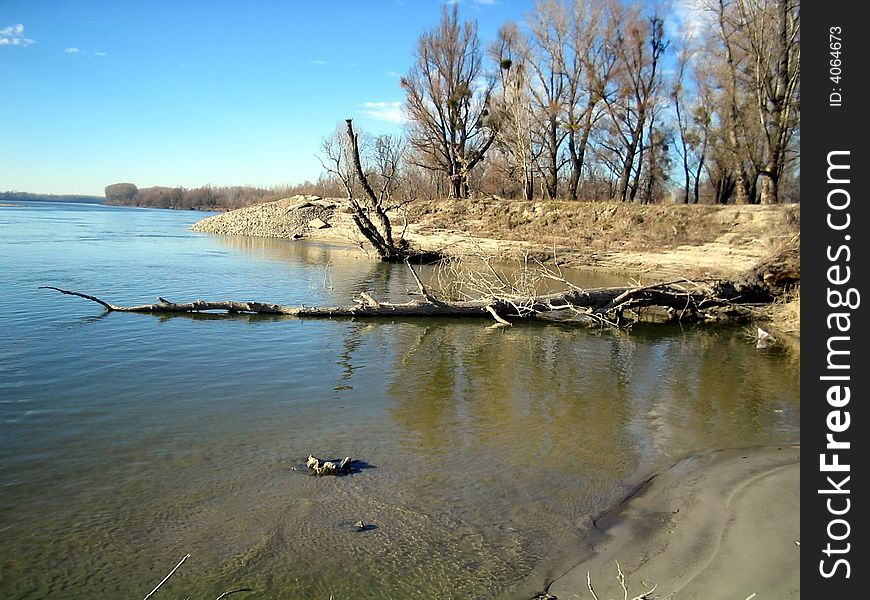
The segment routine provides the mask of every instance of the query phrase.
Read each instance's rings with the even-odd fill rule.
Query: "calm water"
[[[192,556],[159,594],[171,598],[213,598],[226,589],[245,586],[257,590],[244,598],[517,598],[522,588],[540,588],[595,515],[618,501],[644,478],[692,451],[799,441],[799,374],[797,357],[775,350],[757,351],[742,327],[640,326],[631,334],[538,324],[493,329],[479,321],[305,321],[276,318],[104,314],[98,305],[37,288],[46,284],[92,293],[119,304],[202,298],[274,301],[287,304],[339,304],[361,289],[400,301],[414,285],[404,267],[376,264],[340,248],[298,242],[207,236],[186,231],[201,213],[35,203],[0,210],[0,598],[142,598],[188,551]],[[345,478],[314,478],[294,469],[310,452],[327,457],[351,455],[373,466]],[[361,519],[377,527],[358,533],[352,523]],[[622,278],[587,281],[588,285],[617,284]]]

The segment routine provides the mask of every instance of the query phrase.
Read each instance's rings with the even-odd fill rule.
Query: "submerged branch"
[[[143,600],[148,600],[163,586],[191,555],[188,552],[180,561],[163,579],[151,592],[147,594]],[[71,295],[76,295],[88,298],[103,304],[106,304],[94,298],[81,294],[75,293]],[[58,288],[50,288],[54,290]],[[64,290],[57,290],[60,291]]]

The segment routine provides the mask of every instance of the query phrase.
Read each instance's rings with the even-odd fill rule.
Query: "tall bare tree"
[[[534,130],[535,124],[530,91],[530,66],[528,54],[528,43],[515,23],[510,22],[502,26],[497,39],[490,48],[490,55],[499,68],[498,88],[494,98],[493,106],[500,124],[497,142],[499,149],[513,161],[512,168],[514,177],[520,184],[524,199],[531,200],[534,195],[535,164],[540,152],[534,142]]]
[[[558,194],[559,173],[565,162],[562,156],[562,150],[567,131],[563,126],[565,109],[567,105],[568,75],[565,57],[569,27],[568,12],[564,4],[556,0],[543,0],[537,4],[535,12],[528,16],[527,23],[531,31],[529,47],[529,61],[532,75],[529,88],[537,121],[536,131],[541,151],[539,168],[542,175],[547,196],[555,199]]]
[[[736,31],[741,34],[738,41],[747,57],[745,74],[748,88],[754,101],[754,119],[760,124],[763,156],[759,169],[761,181],[760,200],[763,205],[779,202],[779,182],[787,161],[789,145],[799,126],[800,58],[800,5],[798,0],[740,0],[733,2],[732,18],[737,20]]]
[[[704,74],[706,63],[699,58],[695,40],[690,36],[684,36],[679,42],[679,49],[677,53],[676,71],[671,81],[671,99],[674,112],[676,135],[675,153],[679,159],[683,185],[678,197],[680,202],[686,204],[699,202],[700,182],[709,143],[709,133],[712,121],[712,91]]]
[[[410,122],[410,143],[416,154],[417,163],[426,168],[444,172],[450,179],[450,197],[468,197],[468,174],[484,157],[496,137],[496,123],[490,116],[490,101],[495,83],[494,78],[485,73],[475,21],[459,23],[458,8],[455,4],[450,8],[444,6],[440,24],[434,29],[422,35],[418,43],[416,61],[407,75],[400,80],[406,92],[406,106]]]
[[[750,172],[752,160],[750,148],[745,135],[745,123],[741,120],[744,113],[742,109],[743,98],[740,83],[741,56],[736,48],[737,25],[729,18],[727,9],[731,3],[724,0],[718,0],[717,9],[718,32],[720,36],[721,46],[724,51],[721,82],[723,93],[724,110],[721,115],[724,128],[727,133],[735,184],[736,204],[748,204],[754,202],[754,184],[757,174]]]
[[[570,6],[565,69],[567,74],[565,127],[567,131],[567,141],[571,171],[568,186],[568,196],[572,199],[578,199],[579,186],[586,160],[587,149],[591,133],[601,115],[599,108],[604,92],[608,85],[616,63],[614,54],[607,52],[608,37],[604,29],[608,4],[599,0],[574,0]]]
[[[639,5],[625,7],[614,7],[611,13],[614,51],[618,60],[617,71],[610,92],[604,94],[603,98],[615,131],[621,143],[621,167],[616,193],[618,200],[633,201],[637,195],[641,163],[645,149],[644,134],[648,128],[653,106],[661,89],[662,80],[659,68],[661,59],[668,45],[664,37],[663,21],[657,13],[646,19],[641,13]]]

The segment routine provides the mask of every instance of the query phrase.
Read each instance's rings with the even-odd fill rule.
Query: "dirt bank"
[[[800,229],[800,210],[798,205],[772,206],[730,206],[640,205],[606,202],[596,203],[483,200],[442,201],[413,207],[411,233],[421,236],[456,241],[468,236],[500,239],[503,245],[518,241],[519,246],[552,253],[554,244],[559,262],[575,266],[585,266],[611,271],[654,276],[737,276],[795,243]]]

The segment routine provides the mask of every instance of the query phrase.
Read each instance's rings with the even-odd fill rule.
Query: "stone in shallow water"
[[[351,472],[353,460],[350,456],[346,456],[337,465],[335,461],[322,461],[310,453],[306,462],[306,466],[317,475],[331,475],[348,474]]]

